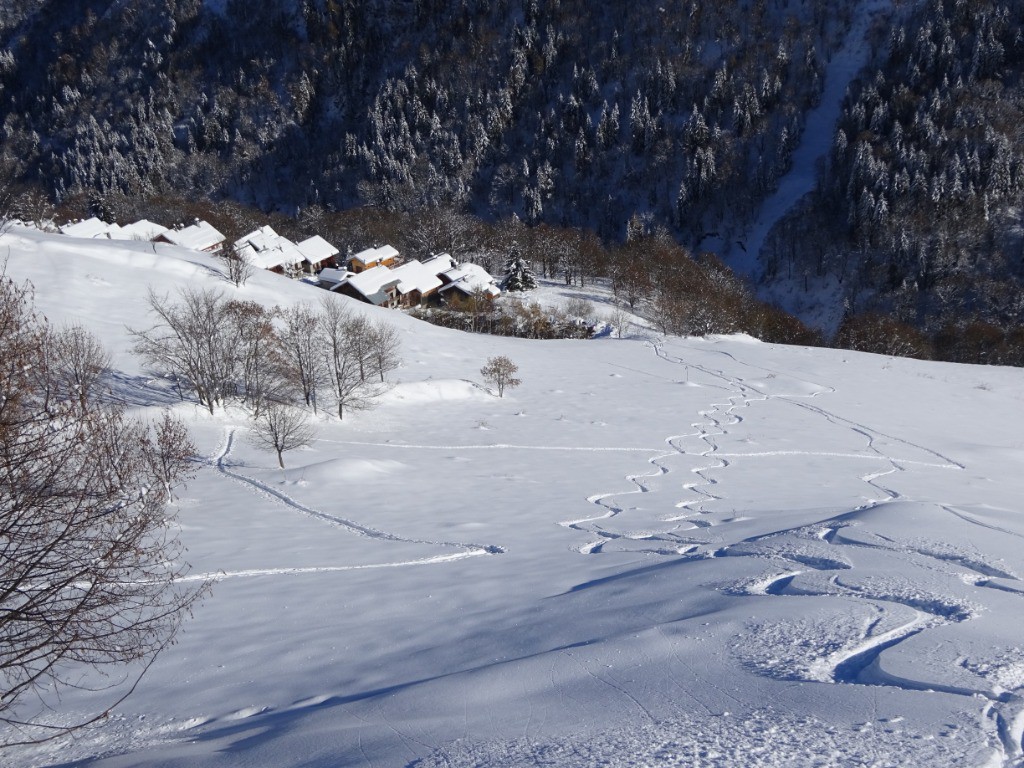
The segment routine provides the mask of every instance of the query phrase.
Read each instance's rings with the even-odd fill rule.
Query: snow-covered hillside
[[[1024,370],[917,362],[832,350],[764,345],[749,338],[604,338],[583,342],[541,342],[467,335],[353,303],[355,310],[390,320],[401,330],[403,365],[376,409],[321,423],[315,445],[288,455],[288,470],[250,444],[242,411],[211,415],[150,378],[131,354],[126,325],[145,327],[147,286],[171,292],[186,284],[213,287],[268,304],[318,300],[316,288],[262,273],[238,290],[223,281],[209,257],[147,243],[98,243],[15,229],[0,238],[9,274],[35,283],[37,304],[53,322],[81,321],[114,351],[113,393],[141,409],[171,407],[187,420],[203,453],[204,467],[180,498],[181,533],[195,577],[216,576],[213,592],[121,709],[71,743],[48,744],[2,755],[9,765],[172,766],[886,766],[1020,766],[1024,665],[1020,631],[1024,609],[1024,415]],[[482,386],[478,369],[494,353],[516,361],[523,383],[499,400]],[[89,693],[72,691],[54,705],[56,722],[97,705]]]

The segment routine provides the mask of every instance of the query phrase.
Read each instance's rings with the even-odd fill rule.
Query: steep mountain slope
[[[886,0],[732,0],[711,4],[695,2],[544,0],[446,3],[429,0],[255,0],[142,0],[2,0],[0,18],[0,211],[39,221],[49,208],[38,194],[11,195],[11,180],[53,196],[67,214],[126,219],[141,200],[157,220],[181,209],[170,202],[234,201],[312,220],[365,205],[366,219],[394,213],[416,227],[438,231],[445,216],[583,227],[610,244],[665,231],[692,251],[712,250],[745,277],[763,277],[762,294],[854,348],[968,362],[1024,364],[1022,278],[1020,113],[1024,10],[1021,0],[890,3]],[[836,100],[849,84],[849,96],[839,113]]]
[[[747,217],[785,168],[808,109],[821,96],[823,65],[843,36],[857,3],[736,0],[714,4],[567,0],[464,3],[325,0],[298,3],[174,0],[123,3],[106,0],[22,3],[0,30],[0,148],[61,199],[80,193],[97,197],[187,190],[290,210],[316,203],[342,208],[364,201],[402,210],[447,205],[499,217],[515,213],[528,222],[576,223],[620,239],[631,217],[676,228],[688,241]]]
[[[905,23],[895,26],[872,67],[850,90],[819,193],[777,231],[765,266],[770,280],[825,285],[835,288],[833,326],[846,321],[854,333],[863,322],[855,316],[878,311],[927,332],[934,353],[947,359],[1021,364],[1019,339],[1024,321],[1021,217],[1024,159],[1020,143],[1024,46],[1020,31],[1024,17],[1024,4],[1017,2],[928,2],[920,5]]]

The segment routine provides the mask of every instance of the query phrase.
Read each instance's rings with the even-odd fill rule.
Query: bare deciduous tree
[[[31,694],[82,685],[110,691],[115,704],[127,696],[156,655],[171,642],[183,619],[204,590],[180,581],[188,569],[166,508],[173,487],[194,473],[194,448],[182,425],[168,415],[153,426],[128,418],[122,408],[92,401],[84,408],[75,400],[55,400],[45,405],[36,387],[35,370],[43,368],[45,322],[33,313],[30,290],[0,275],[0,472],[0,721],[10,729],[0,735],[0,747],[53,738],[102,717],[107,709],[80,723],[49,725],[39,719],[48,712],[42,698]],[[96,685],[88,683],[81,664],[103,673]],[[133,662],[135,672],[123,672]]]
[[[157,318],[159,324],[148,330],[127,329],[136,338],[135,351],[154,369],[187,381],[195,391],[199,401],[213,413],[216,406],[221,406],[236,390],[237,351],[228,332],[230,325],[226,320],[226,300],[220,291],[187,288],[179,291],[180,303],[174,303],[150,290],[147,299],[152,312]]]
[[[224,250],[219,257],[224,267],[225,279],[236,287],[242,287],[256,271],[256,267],[248,257],[243,250],[239,249],[232,245]]]
[[[372,338],[373,326],[364,316],[349,314],[346,324],[345,334],[347,347],[347,353],[355,362],[358,368],[360,382],[365,384],[372,360]]]
[[[226,325],[222,330],[230,335],[227,347],[232,350],[237,369],[235,375],[237,381],[236,394],[240,394],[247,405],[258,415],[262,406],[267,400],[279,397],[285,386],[283,365],[278,355],[279,349],[278,340],[273,323],[275,312],[251,301],[229,301],[222,307]]]
[[[284,469],[283,453],[309,445],[315,439],[316,431],[305,412],[280,401],[268,401],[252,422],[252,440],[257,445],[276,452],[280,467]]]
[[[518,366],[505,356],[496,356],[488,359],[487,363],[480,371],[485,381],[498,389],[499,397],[503,397],[504,389],[518,387],[522,381],[513,375],[518,371]]]
[[[409,249],[419,257],[426,257],[433,253],[446,252],[458,258],[466,254],[476,252],[483,240],[482,228],[477,220],[450,207],[425,208],[418,211],[406,233]]]
[[[354,315],[345,307],[341,298],[329,293],[321,299],[322,310],[320,332],[321,355],[333,398],[337,404],[339,419],[343,419],[345,410],[357,410],[369,407],[372,393],[367,390],[364,377],[360,373],[362,359],[357,356],[349,339]]]
[[[226,300],[219,291],[187,289],[180,291],[178,302],[150,293],[148,301],[159,322],[150,330],[129,330],[136,340],[135,351],[154,369],[188,383],[211,413],[231,397],[241,397],[257,416],[265,403],[271,400],[289,400],[286,390],[297,389],[305,402],[316,410],[318,394],[328,389],[338,405],[339,419],[346,409],[366,408],[381,389],[371,380],[378,375],[381,380],[398,365],[398,334],[387,324],[376,325],[349,310],[340,296],[324,295],[320,314],[302,304],[287,310],[268,310],[256,302]]]
[[[55,394],[59,397],[72,399],[84,411],[94,399],[98,383],[109,368],[110,356],[96,337],[80,326],[71,326],[46,334],[44,351],[46,358],[46,368],[51,384],[55,386]]]
[[[379,376],[382,384],[385,380],[386,374],[395,369],[402,363],[399,355],[400,341],[397,329],[391,324],[381,321],[372,327],[370,333],[370,364]]]
[[[312,407],[315,413],[317,409],[317,394],[325,384],[325,374],[324,359],[321,354],[319,337],[321,325],[321,318],[315,310],[304,304],[295,304],[281,312],[282,326],[279,335],[279,354],[282,360],[286,374],[298,388],[306,405]]]

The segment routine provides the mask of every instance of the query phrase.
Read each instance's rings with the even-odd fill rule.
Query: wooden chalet
[[[334,284],[330,289],[347,296],[377,306],[382,306],[391,308],[399,306],[399,298],[397,289],[400,279],[395,277],[391,269],[383,266],[375,266],[358,273],[350,272],[349,276]]]
[[[317,274],[317,286],[329,290],[335,290],[344,282],[355,274],[344,269],[329,267],[325,267]]]
[[[471,263],[467,263],[454,267],[438,275],[444,284],[438,292],[446,304],[455,307],[461,307],[481,297],[488,301],[493,301],[501,292],[492,276],[481,266]]]
[[[335,266],[339,250],[319,235],[315,235],[300,242],[296,246],[303,257],[305,270],[310,274],[315,274],[326,268]]]
[[[155,242],[163,242],[197,251],[213,254],[218,254],[223,248],[226,237],[207,222],[201,220],[190,226],[176,230],[167,230],[155,238]]]
[[[385,266],[375,266],[358,273],[352,272],[340,280],[340,270],[325,270],[320,273],[319,282],[330,289],[371,304],[393,308],[406,308],[438,301],[438,292],[444,283],[438,275],[441,271],[452,268],[451,256],[443,255],[422,263],[414,260],[405,263],[392,270]]]
[[[357,274],[375,267],[381,267],[392,268],[397,264],[399,255],[398,251],[390,245],[386,245],[376,248],[366,249],[348,258],[348,270]]]

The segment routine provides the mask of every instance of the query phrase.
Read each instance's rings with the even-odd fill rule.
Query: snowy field
[[[97,333],[114,353],[114,393],[144,411],[169,405],[189,422],[204,458],[200,474],[181,492],[179,518],[194,577],[215,576],[213,592],[123,706],[75,740],[1,755],[12,766],[637,766],[1020,766],[1024,721],[1024,371],[910,361],[841,351],[766,345],[745,337],[638,338],[543,342],[465,335],[357,304],[357,310],[390,320],[401,330],[403,363],[376,409],[320,424],[315,445],[286,455],[287,471],[250,443],[242,411],[209,415],[150,378],[131,354],[126,326],[146,326],[145,291],[204,285],[268,304],[318,300],[316,288],[261,273],[239,290],[222,281],[208,257],[147,243],[104,244],[14,229],[0,239],[9,275],[35,283],[38,305],[53,322],[79,321]],[[482,386],[478,369],[495,353],[516,361],[523,383],[500,400]],[[99,700],[74,690],[55,703],[55,722],[92,710]]]

